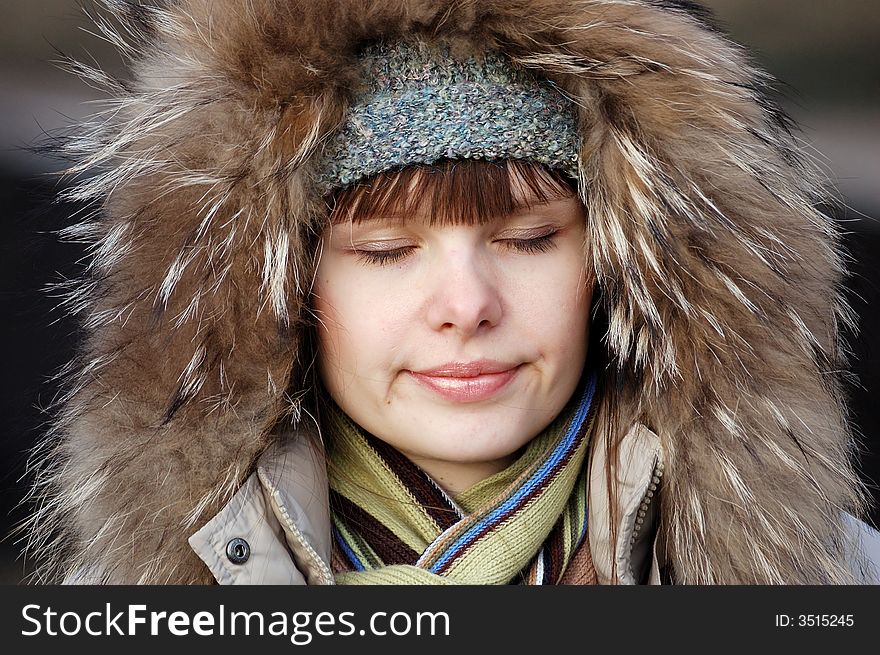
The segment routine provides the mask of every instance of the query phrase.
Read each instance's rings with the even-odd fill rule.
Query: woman
[[[39,506],[30,525],[31,548],[45,562],[40,579],[116,583],[593,583],[775,584],[876,582],[877,535],[858,520],[866,501],[852,466],[852,443],[838,374],[844,357],[837,324],[853,322],[839,292],[844,263],[835,225],[814,208],[822,193],[780,114],[760,90],[767,81],[691,1],[325,2],[181,0],[159,9],[112,4],[129,35],[134,81],[116,86],[119,102],[72,146],[86,150],[80,169],[102,168],[79,186],[79,197],[102,199],[104,212],[75,231],[96,238],[95,260],[70,303],[84,310],[88,335],[34,487]]]

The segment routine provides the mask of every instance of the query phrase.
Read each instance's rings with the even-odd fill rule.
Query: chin
[[[469,437],[465,440],[458,440],[456,445],[441,452],[436,453],[436,458],[444,460],[470,464],[500,459],[510,456],[515,453],[531,440],[527,438],[515,440],[508,440],[503,443],[494,440]]]

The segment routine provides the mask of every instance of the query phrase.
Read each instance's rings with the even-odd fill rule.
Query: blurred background
[[[122,62],[108,45],[92,33],[89,20],[77,0],[2,0],[0,15],[0,202],[3,214],[0,262],[0,302],[4,313],[0,329],[0,361],[4,368],[0,383],[0,531],[3,536],[26,513],[18,506],[27,485],[25,466],[29,449],[48,418],[43,411],[57,390],[49,379],[72,354],[77,335],[75,324],[53,307],[56,300],[39,291],[46,284],[75,276],[82,265],[82,246],[58,242],[52,231],[62,227],[76,208],[51,202],[65,182],[56,174],[62,164],[26,148],[45,141],[45,136],[96,110],[99,94],[52,64],[60,51],[122,75]],[[880,250],[880,80],[880,3],[876,0],[709,0],[704,3],[714,10],[719,23],[738,41],[749,48],[758,62],[780,80],[781,103],[804,130],[804,148],[822,161],[848,207],[832,210],[847,232],[847,245],[854,259],[848,287],[849,299],[860,318],[861,337],[851,342],[853,365],[861,383],[851,396],[854,422],[863,436],[862,473],[876,500],[880,500],[880,402],[880,284],[877,259]],[[0,541],[0,583],[19,584],[29,566],[19,555],[21,545],[8,537]],[[874,507],[873,522],[880,522],[880,512]]]

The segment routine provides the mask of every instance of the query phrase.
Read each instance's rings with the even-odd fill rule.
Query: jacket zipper
[[[632,562],[633,549],[639,537],[640,532],[644,523],[646,515],[660,484],[664,470],[662,459],[659,453],[658,454],[652,473],[650,482],[640,504],[630,541],[630,562]]]

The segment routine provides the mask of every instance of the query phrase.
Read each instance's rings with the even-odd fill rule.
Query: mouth
[[[501,392],[517,375],[522,365],[511,364],[485,360],[475,362],[452,362],[425,371],[406,371],[423,387],[449,401],[462,403],[477,402],[489,399]]]

